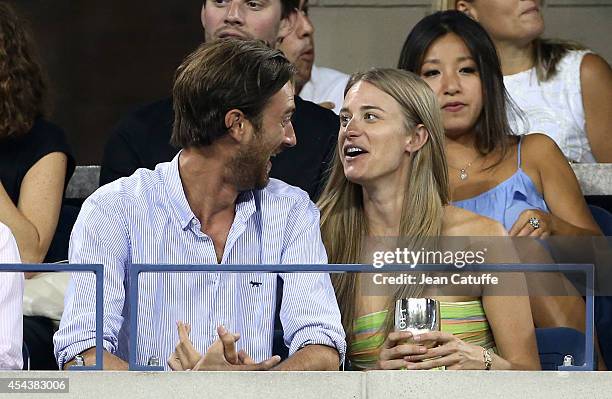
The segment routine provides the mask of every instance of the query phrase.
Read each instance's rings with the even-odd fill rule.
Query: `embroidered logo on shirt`
[[[251,286],[255,288],[255,287],[259,287],[263,284],[260,282],[250,281]]]

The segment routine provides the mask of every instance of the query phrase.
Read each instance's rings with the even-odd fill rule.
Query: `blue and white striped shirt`
[[[24,277],[23,273],[5,272],[0,271],[0,370],[9,369],[22,369],[23,363],[22,355],[23,333],[22,308],[23,303]],[[18,248],[14,237],[10,229],[5,225],[0,222],[0,263],[16,264],[21,263]]]
[[[104,349],[124,359],[128,358],[127,270],[131,264],[218,264],[212,240],[200,231],[201,225],[188,205],[179,175],[178,154],[170,163],[159,164],[154,171],[140,169],[131,176],[103,186],[84,202],[71,236],[69,257],[71,263],[104,264]],[[139,279],[139,322],[137,359],[140,364],[146,364],[149,357],[155,355],[164,361],[172,354],[178,341],[176,321],[181,320],[192,324],[191,338],[197,350],[203,353],[217,339],[216,326],[223,325],[230,331],[242,334],[237,346],[258,362],[272,356],[277,274],[264,273],[142,273]],[[219,271],[223,271],[223,264],[326,264],[327,256],[320,236],[318,211],[305,192],[272,178],[266,189],[242,193],[237,201],[235,217],[228,235]],[[320,273],[281,273],[284,283],[280,315],[290,355],[306,344],[321,344],[337,348],[343,360],[346,348],[340,315],[329,275]],[[93,273],[74,273],[68,290],[60,330],[54,335],[55,354],[60,368],[77,354],[95,345],[95,279]]]

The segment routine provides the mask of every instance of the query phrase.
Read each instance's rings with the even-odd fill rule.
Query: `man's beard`
[[[230,175],[233,179],[238,191],[245,191],[253,189],[258,190],[265,188],[269,182],[268,163],[270,154],[259,144],[248,149],[241,149],[229,166],[229,171]],[[256,135],[255,140],[257,140],[260,135]]]

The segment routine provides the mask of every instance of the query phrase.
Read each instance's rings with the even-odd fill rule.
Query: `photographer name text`
[[[464,274],[456,273],[449,276],[429,276],[425,274],[418,275],[408,274],[403,274],[394,276],[390,276],[382,274],[374,274],[373,279],[374,284],[381,285],[499,285],[499,278],[488,273],[478,274]]]

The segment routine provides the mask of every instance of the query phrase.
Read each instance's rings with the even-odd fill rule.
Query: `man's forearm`
[[[339,355],[337,349],[322,345],[308,345],[294,353],[294,354],[274,368],[275,371],[337,371],[339,368]]]
[[[116,356],[105,350],[103,350],[103,364],[104,370],[114,370],[123,371],[128,370],[128,363]],[[90,366],[96,364],[96,346],[89,349],[79,354],[84,358],[84,362],[86,366]],[[64,364],[64,370],[68,370],[70,366],[74,365],[75,362],[74,359]]]

